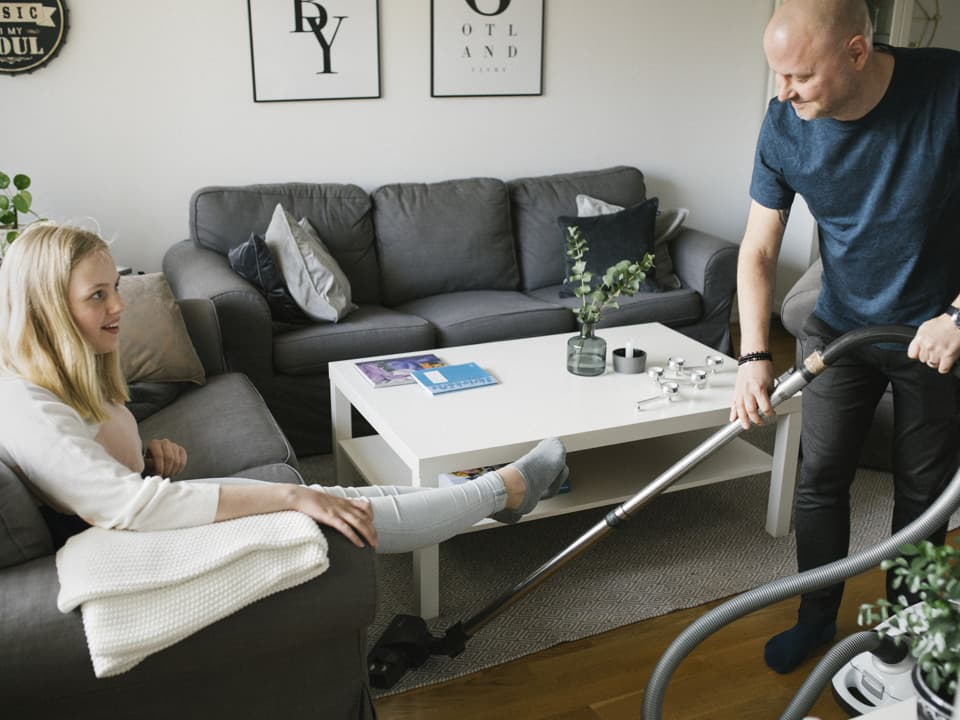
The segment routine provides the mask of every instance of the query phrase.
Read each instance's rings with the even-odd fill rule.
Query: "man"
[[[865,0],[788,0],[774,14],[763,37],[764,52],[777,81],[778,96],[770,102],[759,137],[750,192],[752,201],[739,258],[738,281],[742,351],[731,417],[748,427],[774,414],[767,394],[773,380],[768,331],[777,258],[793,197],[802,194],[818,223],[823,271],[821,293],[800,337],[804,355],[852,328],[903,323],[920,328],[907,350],[885,345],[854,352],[812,382],[803,392],[802,462],[796,501],[797,562],[801,572],[846,556],[849,548],[849,489],[873,412],[888,383],[893,387],[895,414],[893,461],[895,491],[894,532],[913,521],[939,494],[958,466],[957,384],[948,372],[960,354],[960,189],[960,53],[936,49],[875,48]],[[764,650],[766,663],[779,673],[793,670],[817,647],[833,639],[843,584],[802,596],[797,625],[771,639]],[[944,542],[944,528],[930,540]]]

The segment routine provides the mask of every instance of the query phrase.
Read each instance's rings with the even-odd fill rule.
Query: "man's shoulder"
[[[888,47],[886,51],[890,52],[900,67],[915,68],[916,72],[924,74],[940,72],[955,73],[960,73],[960,51],[947,48],[933,47],[912,48]]]

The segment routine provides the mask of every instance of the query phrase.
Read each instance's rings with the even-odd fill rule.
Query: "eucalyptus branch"
[[[573,289],[574,296],[580,298],[581,306],[571,309],[583,325],[599,323],[602,311],[609,308],[619,308],[618,297],[631,296],[638,292],[646,274],[654,266],[654,255],[647,252],[640,261],[622,260],[609,267],[602,277],[599,285],[595,289],[591,285],[593,274],[586,269],[585,255],[589,252],[588,244],[577,226],[568,226],[567,231],[567,256],[573,261],[565,282],[576,285]]]

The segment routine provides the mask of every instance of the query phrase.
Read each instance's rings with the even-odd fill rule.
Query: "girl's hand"
[[[167,439],[155,439],[148,442],[144,457],[145,464],[144,473],[148,475],[157,475],[167,478],[172,478],[184,470],[187,460],[187,454],[185,448]]]
[[[341,498],[305,487],[298,487],[294,509],[308,515],[319,523],[333,528],[339,531],[358,547],[370,546],[375,548],[377,544],[377,536],[373,524],[373,513],[369,502],[363,499]]]

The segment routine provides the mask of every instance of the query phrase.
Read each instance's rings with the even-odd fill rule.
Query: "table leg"
[[[788,534],[791,522],[796,481],[799,452],[801,423],[801,412],[778,414],[767,512],[766,531],[774,537],[781,537]]]
[[[435,545],[413,551],[414,607],[414,613],[428,620],[439,616],[439,545]]]
[[[440,615],[439,581],[439,544],[414,550],[413,555],[413,577],[414,613],[428,620]],[[433,460],[420,461],[416,468],[411,468],[411,484],[415,487],[437,487],[439,483],[439,472],[452,469],[444,463]]]
[[[341,446],[341,441],[352,438],[352,405],[335,384],[331,388],[331,414],[333,433],[333,451],[337,483],[341,486],[349,486],[356,485],[359,477],[352,463]]]

